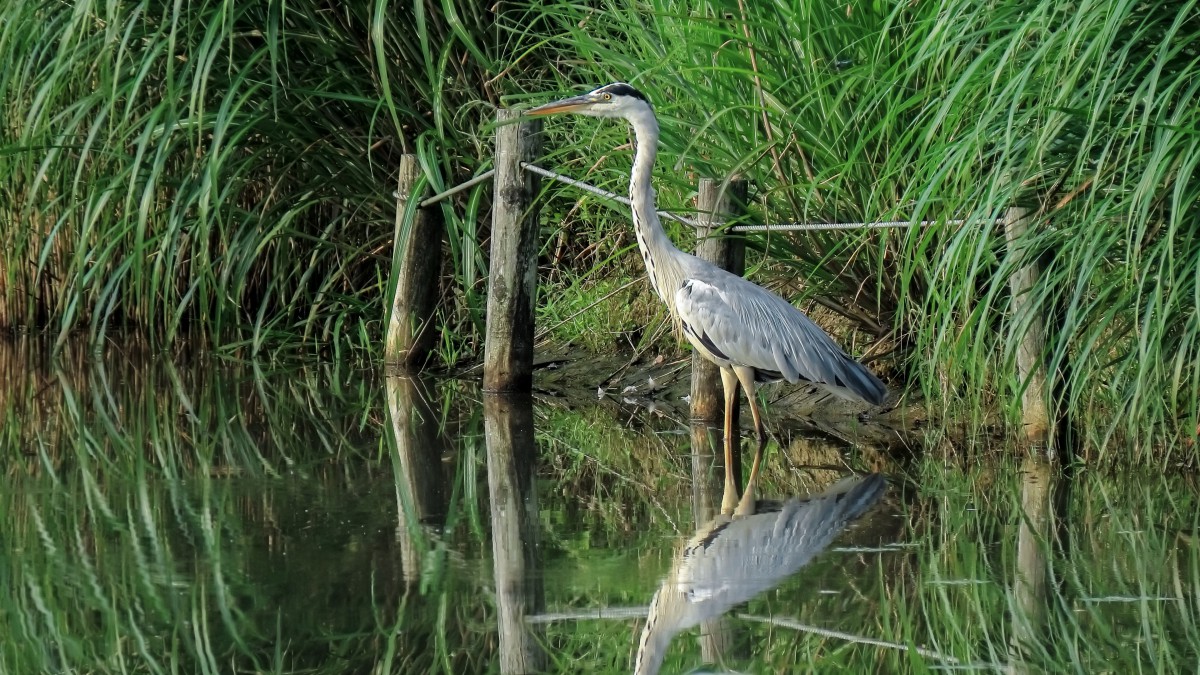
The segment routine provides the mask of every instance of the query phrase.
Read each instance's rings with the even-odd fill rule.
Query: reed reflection
[[[492,543],[500,654],[501,673],[531,673],[543,670],[546,662],[541,626],[528,623],[525,618],[544,609],[544,592],[537,555],[538,544],[537,499],[534,477],[536,462],[532,401],[530,395],[484,394],[484,419],[488,464],[488,479],[492,526]]]

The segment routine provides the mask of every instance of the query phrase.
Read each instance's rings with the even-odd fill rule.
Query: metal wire
[[[438,194],[425,199],[419,203],[419,207],[424,208],[437,203],[453,195],[468,189],[476,185],[489,179],[494,175],[495,169],[491,169],[456,186],[448,189]],[[398,191],[393,191],[394,198],[401,199],[402,197]]]
[[[965,220],[934,221],[922,221],[915,223],[908,221],[889,221],[845,223],[798,223],[755,225],[736,225],[729,229],[735,232],[803,231],[814,231],[848,229],[869,229],[902,228],[917,226],[925,227],[940,222],[950,225],[963,225]]]
[[[728,229],[733,232],[769,232],[820,231],[850,229],[874,229],[905,228],[915,226],[925,227],[939,222],[952,226],[964,225],[966,220],[956,219],[943,221],[921,221],[917,223],[909,221],[891,221],[840,223],[795,223],[748,225],[736,225]],[[528,171],[620,203],[629,206],[631,202],[627,197],[601,189],[590,184],[542,168],[527,162],[521,162],[520,166]],[[491,169],[456,186],[423,200],[418,205],[423,208],[430,206],[493,177],[495,170]],[[695,228],[701,226],[695,220],[669,212],[657,211],[660,216]],[[397,200],[402,196],[397,192],[393,192]],[[992,222],[1001,222],[1001,218]]]
[[[911,650],[925,657],[939,660],[951,664],[957,664],[961,663],[957,658],[929,649],[917,646],[871,638],[834,630],[807,625],[791,619],[775,617],[769,617],[746,614],[738,614],[739,619],[773,625],[862,644],[866,644],[900,650]]]
[[[531,624],[543,624],[564,621],[599,620],[621,620],[645,617],[648,613],[648,607],[644,606],[632,607],[598,608],[587,610],[544,613],[525,616],[525,622]]]
[[[627,206],[631,204],[628,198],[596,187],[578,180],[550,171],[526,162],[522,162],[521,167],[528,171],[561,182],[594,194],[617,201]],[[700,226],[695,221],[669,212],[657,211],[660,216],[694,227]]]

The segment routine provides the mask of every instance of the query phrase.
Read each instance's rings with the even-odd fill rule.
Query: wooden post
[[[697,256],[737,275],[743,275],[745,264],[745,251],[744,238],[728,234],[714,237],[714,233],[729,215],[745,201],[746,183],[742,180],[730,181],[723,191],[719,182],[706,178],[700,181],[698,196],[699,225],[697,229]],[[692,359],[692,376],[690,402],[691,419],[709,422],[721,422],[724,412],[724,401],[720,391],[720,376],[718,367],[694,351]],[[733,426],[737,427],[736,407]]]
[[[408,201],[421,197],[411,194],[421,174],[416,156],[406,154],[401,157],[397,193],[399,198],[395,222],[394,246],[396,246],[397,276],[385,344],[385,362],[408,366],[421,364],[428,358],[435,334],[433,327],[434,313],[438,298],[438,278],[441,262],[441,242],[444,229],[440,210],[432,208],[419,208],[406,238],[402,230]]]
[[[1018,386],[1024,386],[1022,401],[1023,428],[1027,439],[1034,444],[1046,446],[1050,438],[1053,417],[1048,408],[1049,400],[1044,362],[1045,334],[1045,320],[1034,308],[1029,295],[1037,283],[1039,272],[1037,260],[1024,260],[1010,277],[1011,315],[1015,322],[1028,322],[1017,352]],[[1026,256],[1025,246],[1021,241],[1028,229],[1027,208],[1013,207],[1006,210],[1004,218],[1006,238],[1010,256],[1018,260]]]
[[[521,115],[516,111],[500,109],[497,113],[493,212],[489,269],[484,368],[484,391],[531,391],[534,329],[533,322],[533,305],[536,293],[536,268],[537,234],[536,214],[532,206],[539,182],[537,176],[521,168],[520,163],[535,161],[539,148],[541,121],[536,119],[515,122]]]

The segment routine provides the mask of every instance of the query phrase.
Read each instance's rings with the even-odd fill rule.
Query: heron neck
[[[652,286],[674,315],[674,292],[682,282],[682,273],[678,257],[684,255],[671,241],[665,232],[656,211],[655,194],[652,184],[653,167],[656,158],[659,128],[652,112],[646,111],[629,117],[634,130],[636,141],[636,149],[630,181],[630,198],[636,237]]]

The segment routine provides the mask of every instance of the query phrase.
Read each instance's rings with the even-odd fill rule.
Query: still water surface
[[[715,608],[662,645],[663,671],[736,670],[743,672],[1195,672],[1200,651],[1196,484],[1192,475],[1099,475],[1079,469],[1071,479],[1036,463],[952,460],[922,446],[928,431],[906,432],[902,421],[864,424],[856,418],[815,423],[770,417],[781,441],[770,448],[761,492],[782,504],[752,521],[715,521],[720,469],[713,433],[688,425],[685,406],[671,387],[598,395],[589,371],[542,372],[535,397],[486,397],[471,378],[431,380],[330,365],[295,368],[109,354],[49,362],[27,345],[6,345],[0,394],[6,479],[0,510],[0,673],[251,672],[322,673],[630,672],[651,600],[662,584],[689,604]],[[888,476],[886,493],[853,523],[843,522],[819,500],[788,505],[787,498],[819,492],[848,476],[874,471]],[[681,615],[661,602],[657,633]]]

